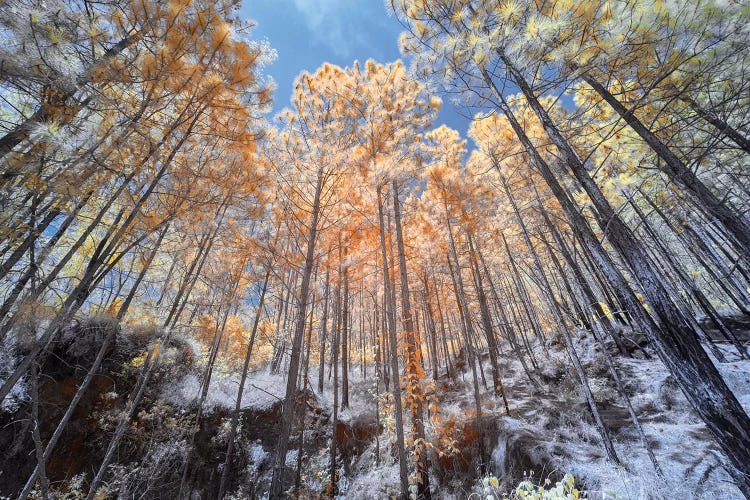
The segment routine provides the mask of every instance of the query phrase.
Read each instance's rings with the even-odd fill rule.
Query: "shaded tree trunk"
[[[307,247],[298,302],[298,308],[288,372],[286,393],[282,409],[282,417],[279,437],[274,458],[272,480],[269,494],[271,498],[279,498],[282,494],[285,463],[291,429],[295,412],[297,380],[308,301],[311,277],[314,263],[314,255],[321,201],[321,193],[323,181],[323,171],[321,167],[317,174],[315,196],[312,206],[311,221],[309,227]]]
[[[388,353],[391,375],[391,387],[394,403],[394,411],[396,423],[396,444],[399,461],[399,468],[401,492],[401,499],[405,500],[409,498],[407,463],[404,441],[403,410],[402,405],[400,375],[398,361],[398,343],[396,329],[396,320],[395,301],[388,263],[388,255],[386,241],[386,229],[382,199],[382,184],[377,189],[377,197],[382,261],[385,304],[385,313],[387,317]]]
[[[527,137],[501,93],[486,73],[487,83],[492,86],[501,102],[501,107],[527,152],[563,208],[572,225],[606,272],[621,300],[627,307],[631,315],[639,321],[665,364],[675,378],[693,407],[698,412],[732,464],[729,472],[745,495],[750,497],[750,420],[698,341],[695,333],[685,328],[681,316],[672,304],[668,292],[662,287],[658,273],[650,266],[650,261],[632,235],[598,188],[573,149],[554,124],[523,77],[504,55],[505,63],[550,137],[562,154],[566,164],[594,203],[599,225],[644,286],[648,301],[653,307],[656,319],[649,316],[620,272],[613,264],[585,220],[571,201],[547,164]]]

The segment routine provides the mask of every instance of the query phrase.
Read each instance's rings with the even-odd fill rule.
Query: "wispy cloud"
[[[373,37],[377,37],[382,31],[383,26],[372,22],[373,19],[382,19],[382,15],[374,9],[384,9],[383,4],[377,0],[293,0],[295,8],[300,12],[308,30],[316,42],[325,46],[339,57],[352,58],[364,48],[372,48]]]

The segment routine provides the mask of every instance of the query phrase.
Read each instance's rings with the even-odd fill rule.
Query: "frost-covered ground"
[[[615,445],[625,468],[615,466],[604,460],[590,462],[571,459],[567,461],[568,469],[597,487],[606,497],[640,499],[655,498],[738,499],[743,497],[722,466],[723,459],[702,421],[692,410],[665,367],[657,360],[643,360],[631,359],[618,361],[631,386],[632,402],[656,457],[664,472],[664,480],[657,475],[631,427],[616,435]],[[737,360],[716,364],[730,387],[743,405],[746,411],[750,410],[750,361]],[[727,359],[737,359],[731,349],[727,349]]]
[[[243,393],[241,408],[262,410],[270,408],[274,403],[283,399],[286,387],[286,375],[269,373],[267,369],[259,369],[248,374]],[[240,382],[240,374],[220,369],[214,371],[209,388],[204,408],[208,411],[219,408],[228,410],[234,409]],[[167,401],[180,407],[188,406],[200,398],[200,375],[196,373],[188,373],[169,387],[164,389],[162,396]]]
[[[743,497],[721,465],[722,457],[700,418],[692,410],[665,367],[658,359],[617,358],[618,370],[655,455],[664,473],[664,479],[657,475],[634,429],[621,398],[607,374],[605,361],[599,348],[587,339],[578,338],[577,347],[585,366],[594,395],[623,466],[615,466],[604,456],[597,433],[565,352],[559,349],[550,349],[549,354],[537,353],[548,376],[559,383],[552,382],[546,390],[531,391],[518,360],[506,360],[504,364],[511,376],[506,379],[513,418],[501,417],[499,424],[506,434],[525,432],[535,436],[544,444],[534,451],[553,457],[559,473],[570,472],[584,484],[591,498],[642,499],[656,498],[673,499],[738,499]],[[727,346],[726,355],[728,363],[716,363],[725,379],[746,410],[750,410],[750,361],[742,360]],[[503,442],[493,452],[497,473],[502,473]]]
[[[607,460],[589,410],[565,350],[561,345],[549,346],[547,352],[536,346],[538,388],[529,382],[520,361],[507,354],[501,360],[501,372],[510,408],[510,416],[506,415],[501,401],[479,382],[485,420],[495,428],[487,454],[492,460],[484,476],[477,471],[464,471],[462,480],[433,474],[431,478],[435,498],[487,498],[487,494],[507,493],[527,471],[542,481],[548,477],[554,482],[569,472],[592,499],[736,499],[743,498],[722,466],[722,457],[701,420],[693,412],[665,367],[656,359],[616,357],[617,366],[654,453],[665,475],[657,475],[634,429],[621,398],[610,379],[603,353],[588,335],[575,335],[576,347],[588,374],[590,384],[623,466],[616,466]],[[395,424],[382,383],[377,392],[372,365],[368,366],[367,377],[362,379],[359,365],[350,366],[350,407],[339,411],[338,419],[351,429],[375,424],[377,417],[383,430],[379,435],[368,435],[346,463],[339,463],[339,498],[365,499],[386,498],[399,492],[399,468],[393,450]],[[470,370],[458,373],[452,381],[442,376],[435,391],[442,420],[455,419],[458,428],[473,418],[473,384]],[[310,439],[317,440],[316,448],[303,454],[302,482],[310,492],[320,492],[329,478],[330,421],[310,423]],[[286,373],[273,374],[264,368],[249,372],[242,400],[241,409],[267,411],[283,399],[286,387]],[[240,375],[218,364],[214,371],[205,406],[206,412],[234,409]],[[201,362],[161,389],[161,398],[178,408],[188,409],[199,400]],[[746,411],[750,411],[750,361],[741,361],[729,347],[725,347],[727,362],[716,364]],[[247,451],[253,476],[265,481],[273,450],[252,441]],[[317,367],[311,366],[309,387],[321,411],[330,417],[333,407],[332,383],[326,371],[324,392],[317,393]],[[11,411],[27,397],[23,380],[3,403],[2,411]],[[0,380],[7,376],[17,361],[8,348],[0,351]],[[198,360],[205,354],[196,343],[184,340]],[[290,468],[296,468],[297,450],[291,448],[286,460]],[[498,488],[488,488],[486,480],[490,473],[499,479]],[[482,359],[486,380],[492,380],[487,356]],[[427,440],[436,439],[436,429],[428,424]],[[409,435],[410,425],[408,411],[404,423]],[[381,412],[375,416],[376,397]]]
[[[502,372],[512,416],[505,416],[501,402],[480,384],[483,412],[495,421],[499,429],[500,438],[491,453],[492,463],[487,475],[493,474],[500,478],[508,471],[521,475],[526,472],[545,477],[560,478],[566,473],[573,474],[578,485],[586,490],[589,498],[643,500],[654,498],[677,499],[733,500],[743,498],[722,466],[722,457],[700,418],[692,410],[669,373],[658,359],[617,359],[617,366],[654,453],[664,473],[664,478],[657,475],[634,428],[619,394],[610,380],[603,356],[598,347],[585,338],[576,340],[592,389],[622,464],[618,466],[607,460],[566,352],[560,346],[535,353],[545,380],[536,389],[528,382],[519,360],[504,358],[502,364]],[[398,464],[386,459],[384,464],[365,463],[360,472],[343,484],[343,498],[387,498],[389,493],[398,491]],[[750,361],[741,360],[727,346],[726,355],[729,362],[716,364],[746,410],[750,411]],[[454,388],[449,392],[439,394],[442,417],[466,418],[464,410],[473,408],[471,375],[465,373],[458,376]],[[515,483],[502,483],[498,489],[483,487],[482,478],[477,472],[474,491],[440,489],[436,478],[431,479],[437,498],[487,498],[487,494],[508,492]],[[523,452],[530,463],[545,464],[540,470],[519,471],[523,464],[512,463]],[[484,359],[485,377],[490,380],[490,366]]]

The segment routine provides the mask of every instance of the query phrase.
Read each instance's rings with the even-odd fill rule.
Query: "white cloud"
[[[295,8],[300,12],[308,30],[317,42],[329,48],[337,55],[341,57],[351,58],[357,53],[357,49],[368,45],[368,27],[377,28],[371,24],[373,20],[382,17],[379,12],[374,11],[373,8],[383,9],[382,3],[376,0],[293,0]]]

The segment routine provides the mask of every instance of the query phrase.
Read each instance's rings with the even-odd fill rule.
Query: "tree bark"
[[[393,291],[393,287],[390,276],[388,255],[386,241],[386,229],[382,199],[382,185],[378,185],[377,190],[377,196],[381,251],[382,257],[385,309],[385,314],[387,318],[387,327],[389,343],[389,349],[388,356],[390,361],[391,375],[391,387],[394,403],[394,411],[396,423],[396,444],[399,461],[401,496],[402,500],[409,499],[407,463],[404,441],[403,410],[402,405],[400,374],[398,360],[398,343],[396,329],[396,320],[395,301]]]
[[[287,380],[286,394],[282,409],[282,417],[278,442],[274,459],[272,480],[269,494],[271,498],[281,498],[283,491],[283,478],[290,434],[295,412],[297,382],[302,340],[304,331],[310,284],[314,261],[315,241],[317,236],[323,178],[323,170],[321,166],[318,171],[307,244],[307,248],[303,270],[301,287],[298,302],[298,308]]]
[[[628,109],[601,83],[588,73],[584,73],[581,78],[594,89],[616,112],[652,149],[665,163],[657,163],[660,170],[666,174],[672,182],[700,202],[701,206],[705,209],[724,226],[737,242],[736,250],[742,254],[746,260],[750,262],[750,226],[706,186],[689,167],[684,164],[670,148],[665,144],[636,117],[633,109]]]
[[[318,392],[322,395],[324,388],[325,355],[325,343],[327,338],[328,332],[329,293],[330,291],[329,284],[330,274],[330,270],[327,265],[326,269],[326,273],[324,295],[324,304],[321,329],[320,342],[319,367],[318,380]]]
[[[266,270],[252,327],[241,374],[239,386],[230,425],[227,448],[224,465],[220,481],[218,499],[222,500],[226,491],[227,483],[232,466],[235,438],[238,425],[242,399],[250,362],[260,319],[262,315],[264,302],[272,267],[270,261],[266,266]]]
[[[348,364],[349,354],[349,319],[350,321],[349,300],[348,265],[344,263],[343,270],[342,314],[341,343],[341,368],[342,376],[341,399],[341,410],[349,408],[349,389],[348,378],[349,368]],[[346,259],[347,252],[344,247],[344,259]]]
[[[503,55],[505,63],[550,137],[560,151],[566,164],[595,205],[599,224],[615,247],[644,286],[648,301],[653,308],[657,318],[650,317],[643,308],[619,270],[614,266],[586,221],[579,213],[546,163],[528,138],[499,90],[486,72],[485,77],[496,92],[502,108],[527,152],[565,211],[571,224],[605,270],[621,300],[627,307],[630,313],[642,326],[665,364],[675,378],[693,407],[702,418],[733,466],[729,471],[743,493],[750,498],[750,420],[691,330],[685,328],[679,313],[671,303],[671,299],[662,286],[658,274],[650,265],[650,260],[598,188],[573,149],[554,124],[523,77]]]

